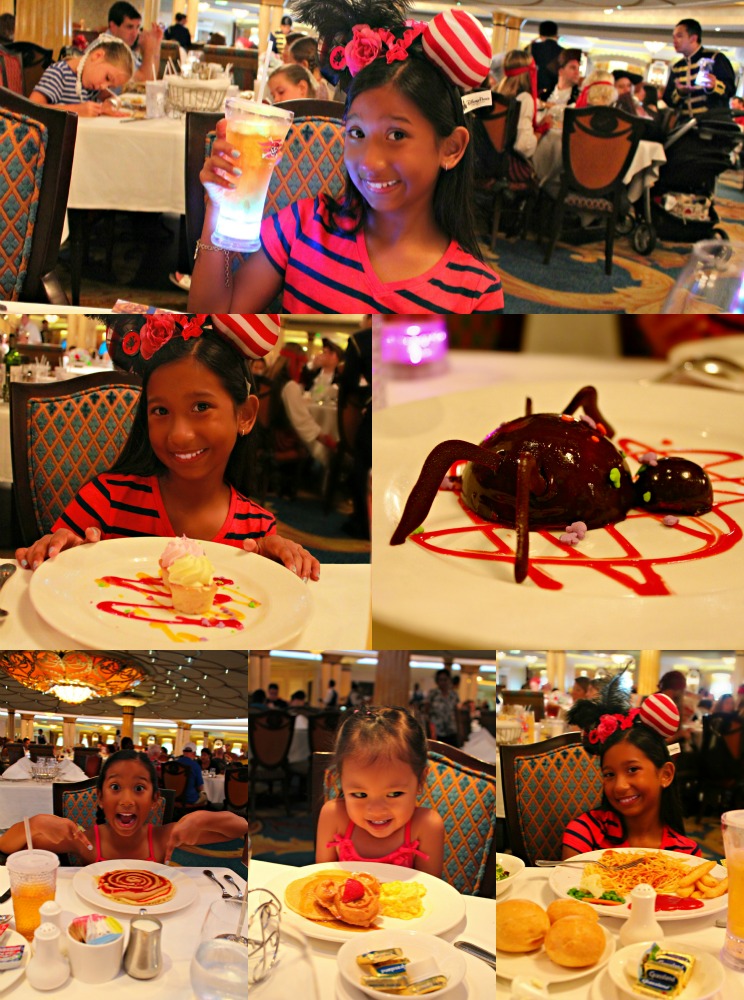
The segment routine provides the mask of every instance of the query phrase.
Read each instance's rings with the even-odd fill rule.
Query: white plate
[[[711,954],[689,945],[683,941],[663,939],[660,943],[667,949],[685,952],[695,959],[692,975],[684,989],[678,996],[677,1000],[709,1000],[717,994],[724,984],[725,978],[725,970],[718,958]],[[609,963],[608,972],[614,984],[624,996],[638,997],[631,984],[636,980],[641,957],[650,945],[646,942],[634,944],[621,949],[614,954]]]
[[[31,947],[28,941],[21,935],[14,930],[9,930],[3,939],[1,947],[16,945],[26,945],[24,952],[21,965],[11,970],[0,972],[0,993],[4,992],[21,978],[25,973],[25,969],[29,962],[31,951]]]
[[[298,634],[310,618],[313,603],[308,587],[296,575],[274,561],[221,543],[203,542],[204,549],[215,570],[215,575],[229,581],[216,594],[229,600],[205,615],[180,615],[174,611],[159,577],[158,561],[167,540],[161,537],[108,540],[65,550],[54,559],[45,561],[32,575],[29,594],[36,611],[51,626],[80,644],[95,648],[182,648],[186,645],[219,649],[279,647]],[[132,607],[140,617],[128,617],[105,609],[110,606],[119,611]],[[131,588],[139,584],[152,593],[153,600]],[[239,626],[217,627],[221,619]],[[257,607],[248,607],[251,599],[259,602]],[[98,582],[110,577],[110,585]],[[201,626],[200,619],[211,623]],[[141,582],[151,577],[151,584]]]
[[[501,866],[507,873],[507,877],[496,881],[496,895],[498,896],[502,894],[512,887],[525,868],[524,862],[516,856],[497,853],[496,860],[496,864]]]
[[[532,953],[516,954],[497,950],[496,973],[499,978],[512,980],[519,976],[524,976],[548,983],[566,982],[590,975],[596,975],[600,969],[607,964],[615,950],[615,938],[605,927],[599,925],[605,936],[605,948],[598,961],[592,965],[581,968],[569,968],[558,965],[551,960],[543,948]]]
[[[442,880],[428,874],[409,868],[370,862],[330,862],[295,868],[287,867],[285,872],[265,887],[275,893],[283,903],[286,886],[291,882],[322,870],[339,869],[350,872],[368,872],[382,882],[397,881],[414,881],[423,884],[427,890],[423,900],[424,914],[420,917],[409,920],[387,917],[379,917],[379,923],[374,929],[420,930],[429,934],[440,935],[456,925],[465,916],[465,900],[455,889]],[[365,936],[363,932],[325,927],[294,912],[284,905],[283,917],[310,937],[331,941],[343,942],[352,938],[364,941]]]
[[[744,575],[739,571],[744,553],[744,398],[680,386],[598,383],[600,409],[616,430],[615,442],[627,452],[632,470],[639,465],[633,456],[649,451],[683,454],[707,466],[724,463],[711,471],[717,509],[698,518],[683,517],[675,528],[664,528],[656,517],[637,511],[611,529],[593,529],[577,547],[557,545],[560,531],[530,532],[531,561],[551,576],[551,590],[528,579],[521,586],[514,582],[512,557],[498,562],[492,543],[450,492],[439,493],[425,522],[426,529],[447,532],[435,540],[442,547],[477,550],[487,558],[467,558],[431,551],[411,539],[394,548],[388,543],[429,450],[447,438],[479,442],[499,423],[524,413],[525,396],[532,397],[534,412],[560,412],[580,386],[577,381],[525,385],[507,384],[386,409],[374,415],[373,614],[374,624],[412,634],[444,648],[468,647],[569,648],[576,642],[577,621],[587,648],[621,648],[628,635],[649,648],[708,648],[712,633],[732,649],[744,643]],[[501,528],[498,536],[513,549],[515,531]],[[623,552],[621,544],[632,547],[638,555]],[[644,583],[644,574],[664,586]],[[644,591],[668,590],[658,597]],[[620,572],[619,581],[607,574]]]
[[[346,942],[339,950],[337,958],[340,973],[346,984],[377,1000],[389,1000],[390,994],[360,984],[360,968],[356,960],[358,955],[368,951],[399,947],[403,949],[403,954],[412,962],[428,959],[436,959],[439,972],[447,977],[447,985],[436,992],[436,997],[445,997],[449,1000],[465,977],[466,965],[464,954],[447,942],[428,934],[408,930],[402,931],[396,929],[376,931],[361,936],[357,934],[354,939]]]
[[[703,907],[692,910],[682,910],[666,912],[658,911],[654,915],[659,921],[693,919],[718,912],[728,907],[728,893],[720,897],[703,901]],[[569,866],[551,868],[549,878],[549,885],[557,896],[569,898],[568,889],[579,887],[583,871]],[[630,914],[629,902],[615,906],[602,906],[597,908],[600,916],[615,917],[626,919]],[[700,866],[706,859],[677,852],[665,852],[677,861],[688,863],[691,867]],[[570,860],[600,860],[604,851],[598,850],[577,855]],[[718,879],[726,877],[726,871],[719,864],[708,873]],[[638,853],[638,848],[613,848],[617,853]]]
[[[140,906],[118,903],[101,893],[97,887],[96,878],[108,872],[125,869],[134,870],[146,870],[170,879],[175,888],[175,895],[169,900],[163,903],[146,907],[148,914],[155,915],[170,913],[187,907],[197,899],[197,890],[194,882],[176,868],[153,862],[124,859],[123,860],[98,862],[81,868],[74,876],[72,882],[73,887],[81,898],[95,907],[132,916],[136,916]]]

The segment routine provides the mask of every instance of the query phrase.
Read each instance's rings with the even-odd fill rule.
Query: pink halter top
[[[414,867],[413,861],[416,856],[428,860],[429,856],[418,850],[419,840],[411,843],[411,824],[410,820],[405,826],[404,841],[396,850],[385,856],[373,858],[364,858],[359,855],[352,842],[352,835],[355,824],[351,820],[343,836],[338,835],[331,841],[327,843],[327,847],[336,846],[339,861],[358,861],[382,864],[389,864],[404,867]]]
[[[102,857],[99,830],[99,826],[95,824],[94,830],[96,849],[96,856],[95,861],[98,862],[108,860]],[[153,845],[153,824],[148,824],[148,837],[149,855],[147,861],[155,862],[157,860],[154,856]]]

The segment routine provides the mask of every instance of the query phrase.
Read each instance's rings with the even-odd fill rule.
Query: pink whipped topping
[[[199,542],[188,538],[184,535],[179,538],[170,539],[166,546],[164,551],[160,558],[160,565],[164,568],[168,568],[178,559],[188,555],[202,558],[205,554],[203,547]]]

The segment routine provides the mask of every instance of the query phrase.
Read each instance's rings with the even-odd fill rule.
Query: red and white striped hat
[[[280,331],[279,314],[212,314],[214,331],[235,347],[245,356],[252,359],[264,357],[276,346]]]
[[[674,701],[667,695],[660,693],[655,693],[646,698],[641,706],[639,715],[642,722],[660,733],[665,739],[673,735],[679,727],[680,719],[680,713]]]
[[[482,83],[488,74],[492,57],[490,46],[480,24],[473,15],[463,10],[455,9],[435,15],[422,34],[422,46],[428,58],[437,65],[455,85],[465,88],[471,88]]]

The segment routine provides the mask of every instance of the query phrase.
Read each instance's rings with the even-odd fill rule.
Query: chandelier
[[[54,695],[61,701],[71,704],[79,704],[93,697],[110,697],[131,691],[145,676],[145,669],[135,661],[105,653],[78,651],[40,651],[10,650],[0,653],[0,667],[11,677],[26,687],[48,694]]]

